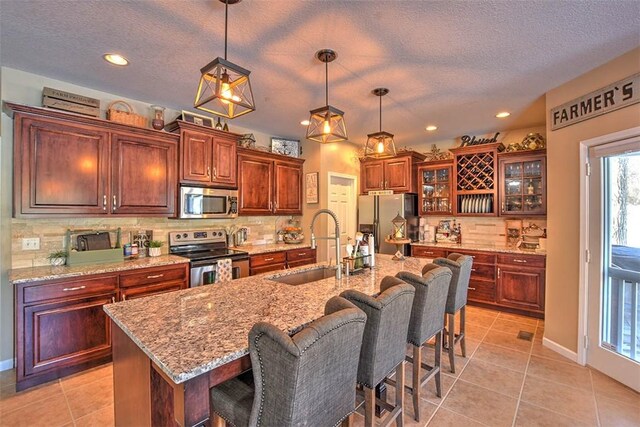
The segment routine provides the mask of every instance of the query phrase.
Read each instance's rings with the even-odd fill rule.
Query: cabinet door
[[[223,187],[237,187],[237,166],[236,157],[237,141],[230,139],[215,138],[213,142],[213,160],[212,181],[216,186]]]
[[[382,159],[377,161],[366,161],[361,164],[361,193],[365,194],[369,191],[380,190],[384,189],[384,165]]]
[[[503,305],[531,311],[544,311],[544,289],[545,269],[526,268],[518,266],[498,266],[497,303]]]
[[[15,160],[16,184],[21,187],[14,189],[15,201],[14,208],[16,214],[79,214],[98,215],[107,213],[107,193],[109,159],[108,152],[108,134],[90,126],[74,125],[53,119],[27,118],[16,116]]]
[[[239,155],[238,160],[239,194],[239,215],[267,215],[272,214],[273,202],[273,197],[272,199],[274,178],[273,172],[274,164],[272,160],[262,159],[258,157]]]
[[[41,304],[25,307],[23,312],[25,321],[24,332],[24,375],[27,376],[45,371],[74,365],[103,357],[109,355],[111,350],[111,335],[110,324],[102,306],[115,300],[116,291],[110,293],[90,298],[65,300],[54,303]]]
[[[546,215],[546,157],[540,156],[524,156],[500,160],[500,215],[510,216]]]
[[[120,300],[122,301],[155,295],[168,292],[176,291],[184,288],[185,282],[177,281],[172,282],[165,282],[142,286],[138,286],[126,288],[121,288],[120,293]]]
[[[302,165],[276,161],[274,164],[275,175],[274,196],[274,211],[277,214],[290,215],[302,215]]]
[[[112,213],[118,214],[155,215],[172,216],[175,212],[176,171],[177,161],[176,152],[177,142],[166,140],[157,140],[130,134],[114,134],[112,136]]]
[[[384,173],[385,189],[392,190],[396,192],[411,192],[411,157],[403,157],[401,158],[397,158],[384,160]]]
[[[180,182],[188,184],[207,184],[211,182],[212,176],[212,151],[213,137],[207,134],[186,130],[182,132],[181,149],[181,163],[180,167],[181,171]]]

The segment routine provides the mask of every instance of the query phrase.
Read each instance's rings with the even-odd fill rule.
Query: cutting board
[[[109,232],[100,232],[98,233],[94,233],[82,235],[77,236],[77,247],[78,251],[87,251],[96,250],[111,249],[110,235]]]

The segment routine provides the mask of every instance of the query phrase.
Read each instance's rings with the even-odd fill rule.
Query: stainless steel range
[[[215,280],[217,264],[220,259],[228,258],[232,259],[232,269],[233,279],[249,276],[249,256],[247,252],[227,248],[227,237],[224,229],[169,232],[169,253],[190,259],[190,287],[212,284]]]

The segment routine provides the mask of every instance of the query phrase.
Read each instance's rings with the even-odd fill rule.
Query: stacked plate
[[[492,213],[493,209],[493,196],[489,194],[484,195],[465,195],[459,197],[459,205],[458,209],[459,213],[476,213],[481,214],[488,213]]]

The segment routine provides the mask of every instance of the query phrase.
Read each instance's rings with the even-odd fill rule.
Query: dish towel
[[[232,274],[232,260],[229,258],[226,258],[218,260],[217,265],[216,283],[221,282],[231,281],[233,279]]]

